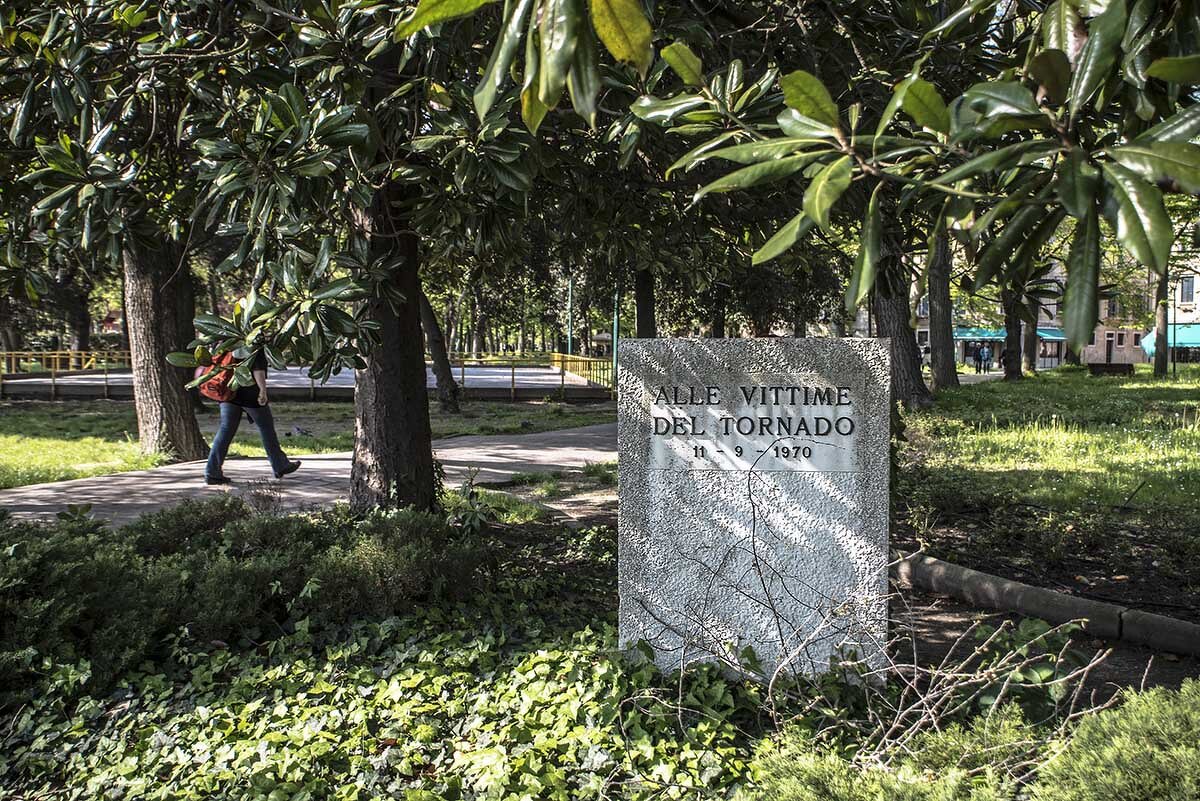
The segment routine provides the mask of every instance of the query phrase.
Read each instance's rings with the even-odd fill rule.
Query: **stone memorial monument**
[[[853,651],[875,667],[882,663],[887,627],[890,407],[890,355],[886,339],[623,339],[619,344],[619,637],[625,647],[646,640],[663,670],[676,669],[696,661],[719,661],[741,670],[750,669],[749,646],[767,677],[779,671],[811,675],[828,669],[831,659]]]

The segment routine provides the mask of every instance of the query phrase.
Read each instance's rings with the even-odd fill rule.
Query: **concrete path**
[[[174,505],[188,498],[201,499],[223,491],[260,497],[266,503],[278,502],[281,509],[298,509],[325,506],[348,496],[351,461],[350,452],[301,456],[303,465],[299,471],[280,481],[275,480],[265,459],[229,459],[224,468],[233,485],[212,488],[203,482],[203,462],[179,463],[153,469],[0,490],[0,506],[20,517],[51,517],[71,504],[91,504],[90,514],[115,524],[124,524],[145,513]],[[561,469],[580,468],[589,463],[614,461],[617,456],[615,422],[590,426],[524,435],[466,436],[435,441],[435,455],[444,467],[447,486],[461,486],[472,469],[478,469],[477,483],[502,482],[521,472],[550,472]]]
[[[453,370],[456,381],[467,388],[508,388],[514,383],[521,388],[557,389],[562,382],[569,386],[587,386],[588,382],[581,377],[568,372],[564,377],[559,370],[548,367],[514,367],[500,365],[496,366],[470,366]],[[279,388],[309,388],[310,380],[303,368],[292,367],[285,371],[269,371],[269,385]],[[59,387],[86,386],[103,386],[107,378],[102,374],[90,372],[86,374],[63,373],[57,376],[56,382]],[[39,374],[30,377],[6,378],[5,383],[9,385],[49,387],[51,382],[49,375]],[[324,386],[337,387],[354,387],[355,372],[343,371],[328,380]],[[107,381],[110,386],[133,386],[131,373],[122,371],[108,373]],[[437,386],[431,367],[426,367],[426,379],[429,389]]]

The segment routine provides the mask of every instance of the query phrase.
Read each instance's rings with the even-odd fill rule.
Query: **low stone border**
[[[1155,649],[1185,655],[1200,655],[1200,625],[1119,605],[1081,598],[984,573],[920,554],[904,555],[893,551],[893,575],[900,583],[947,595],[983,607],[1041,618],[1055,625],[1082,618],[1085,631],[1097,637],[1139,644]]]

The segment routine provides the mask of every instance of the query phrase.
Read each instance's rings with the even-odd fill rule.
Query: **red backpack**
[[[229,402],[235,397],[235,390],[230,386],[233,376],[233,369],[220,369],[213,377],[199,385],[199,391],[202,396],[217,402]],[[227,352],[214,358],[211,366],[200,366],[196,368],[194,378],[200,378],[207,374],[215,367],[233,366],[235,359],[232,352]]]

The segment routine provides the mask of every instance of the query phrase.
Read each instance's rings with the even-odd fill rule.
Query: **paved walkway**
[[[260,493],[272,499],[277,494],[281,509],[297,509],[324,506],[348,496],[352,456],[349,452],[301,456],[302,469],[281,481],[275,481],[265,459],[229,459],[224,470],[234,483],[224,488],[204,485],[202,462],[184,462],[148,470],[28,486],[0,491],[0,506],[21,517],[51,517],[69,504],[91,504],[91,515],[121,525],[143,514],[193,498],[207,498],[218,492]],[[617,455],[615,422],[591,426],[525,435],[467,436],[435,441],[435,454],[444,467],[447,486],[460,486],[473,468],[478,470],[477,482],[501,482],[520,472],[542,472],[581,467],[588,463],[615,461]]]
[[[470,366],[454,369],[454,378],[467,389],[478,388],[505,389],[513,385],[519,388],[557,389],[563,382],[568,386],[587,387],[589,382],[579,376],[569,372],[564,375],[558,370],[548,367],[535,367],[499,365],[495,366]],[[109,373],[107,377],[99,373],[78,374],[64,373],[57,376],[56,385],[65,388],[76,386],[102,386],[107,382],[111,387],[132,386],[132,375],[127,371]],[[309,388],[310,380],[303,368],[293,367],[283,371],[270,370],[269,385],[278,388]],[[50,387],[51,379],[47,374],[20,378],[6,378],[4,383],[11,385]],[[355,381],[355,372],[343,371],[331,377],[323,386],[353,388]],[[429,389],[437,386],[432,369],[426,366],[426,379]]]

